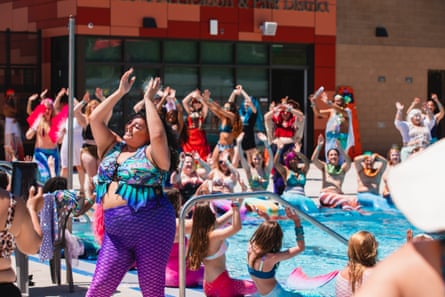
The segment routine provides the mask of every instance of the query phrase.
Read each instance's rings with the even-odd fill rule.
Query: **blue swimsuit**
[[[102,199],[107,192],[109,184],[113,181],[119,182],[115,192],[128,202],[128,205],[137,211],[141,207],[145,206],[148,200],[153,199],[154,197],[162,195],[162,188],[164,173],[158,169],[147,159],[145,154],[146,146],[139,148],[134,155],[126,159],[122,164],[118,164],[117,160],[125,143],[121,142],[116,144],[103,159],[98,168],[97,183],[97,189],[96,203],[101,203]]]

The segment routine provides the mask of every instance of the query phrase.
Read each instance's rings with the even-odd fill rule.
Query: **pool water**
[[[347,239],[354,233],[361,230],[365,230],[373,233],[379,243],[378,252],[379,260],[383,259],[405,243],[407,229],[412,229],[415,235],[420,232],[409,223],[400,212],[396,211],[386,213],[373,211],[371,215],[362,215],[356,212],[347,212],[331,209],[324,209],[320,213],[312,214],[312,216]],[[332,271],[341,269],[347,264],[347,246],[303,219],[302,224],[304,228],[306,249],[302,254],[280,263],[276,276],[282,285],[286,285],[287,277],[297,267],[301,267],[306,275],[314,276],[328,273]],[[262,219],[254,214],[248,214],[244,221],[242,230],[229,239],[229,248],[226,254],[228,271],[232,277],[249,279],[246,266],[246,252],[248,241]],[[294,223],[288,219],[287,221],[280,221],[284,234],[282,250],[295,245]],[[308,291],[300,292],[305,296],[335,296],[335,279],[323,287]]]
[[[374,210],[369,210],[370,215],[362,215],[356,212],[347,212],[337,209],[323,209],[316,213],[310,214],[316,219],[347,239],[354,233],[361,230],[365,230],[374,234],[379,244],[378,251],[379,259],[382,260],[406,242],[406,230],[412,229],[416,235],[421,232],[412,226],[397,209],[391,212],[378,212]],[[302,254],[280,263],[276,276],[280,283],[284,286],[290,273],[297,267],[301,267],[305,274],[309,276],[317,276],[341,269],[347,264],[347,246],[343,244],[323,231],[315,227],[303,219],[302,224],[304,228],[306,249]],[[230,275],[235,278],[250,279],[247,272],[246,259],[248,242],[251,236],[263,219],[255,214],[248,213],[243,221],[243,229],[229,239],[229,248],[226,253],[227,259],[227,267]],[[73,221],[73,234],[79,237],[87,247],[85,257],[94,264],[99,246],[95,243],[91,228],[91,217],[85,216]],[[286,249],[295,245],[295,235],[293,222],[289,220],[280,221],[284,234],[282,249]],[[335,279],[324,286],[313,290],[299,292],[304,296],[335,296]]]

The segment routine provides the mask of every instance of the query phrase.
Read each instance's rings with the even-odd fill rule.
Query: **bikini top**
[[[229,243],[225,240],[224,240],[221,245],[218,251],[212,255],[210,255],[204,258],[204,260],[213,260],[218,258],[224,255],[227,249],[228,249]]]
[[[14,198],[12,194],[10,194],[10,199],[7,218],[6,220],[5,227],[3,231],[0,231],[0,243],[1,241],[0,250],[0,257],[3,258],[9,258],[14,251],[15,249],[15,240],[13,235],[10,231],[14,217],[15,211],[16,200]]]
[[[257,175],[253,176],[252,176],[251,180],[249,180],[249,184],[250,186],[253,190],[257,189],[266,190],[269,184],[269,176],[262,177]]]
[[[202,182],[189,182],[182,184],[179,188],[179,190],[181,193],[185,201],[195,194],[196,190],[199,188],[202,183]]]
[[[298,175],[294,172],[293,171],[289,171],[289,175],[286,181],[286,186],[289,187],[295,187],[299,186],[304,187],[306,182],[306,176],[302,173],[298,174]]]
[[[212,180],[214,186],[225,187],[229,189],[231,191],[233,191],[235,185],[233,180],[231,176],[226,176],[228,177],[218,178],[217,177]]]
[[[247,267],[249,274],[257,278],[263,279],[267,279],[274,278],[276,273],[276,268],[277,270],[278,266],[276,263],[274,266],[272,269],[272,270],[266,272],[262,271],[264,263],[265,257],[264,255],[261,259],[260,263],[259,270],[255,270],[254,268],[247,265]]]
[[[89,123],[83,131],[82,134],[83,139],[86,140],[94,140],[93,134],[91,128],[90,124]]]
[[[100,203],[105,194],[107,193],[109,184],[114,181],[118,183],[115,193],[119,195],[129,203],[127,204],[136,210],[146,205],[147,201],[163,195],[162,190],[163,180],[165,176],[165,172],[158,169],[148,159],[145,154],[146,146],[138,148],[135,154],[129,157],[120,164],[116,162],[126,142],[120,142],[115,144],[111,150],[104,156],[102,161],[99,166],[96,178],[96,203]]]
[[[220,127],[219,131],[222,132],[231,133],[232,131],[232,126],[230,124],[226,124],[226,125],[221,124]]]

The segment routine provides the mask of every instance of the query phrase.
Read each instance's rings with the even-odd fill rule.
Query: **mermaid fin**
[[[312,277],[307,276],[303,271],[301,267],[297,267],[292,271],[287,280],[287,288],[294,290],[308,290],[317,288],[325,285],[329,282],[336,277],[340,270],[335,270],[326,274]]]

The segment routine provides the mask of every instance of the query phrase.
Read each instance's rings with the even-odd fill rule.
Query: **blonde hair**
[[[378,244],[374,236],[370,232],[366,231],[359,231],[351,236],[348,242],[348,255],[349,279],[349,283],[351,287],[353,293],[361,286],[363,279],[363,274],[366,268],[372,267],[376,265],[377,259],[377,250]]]

